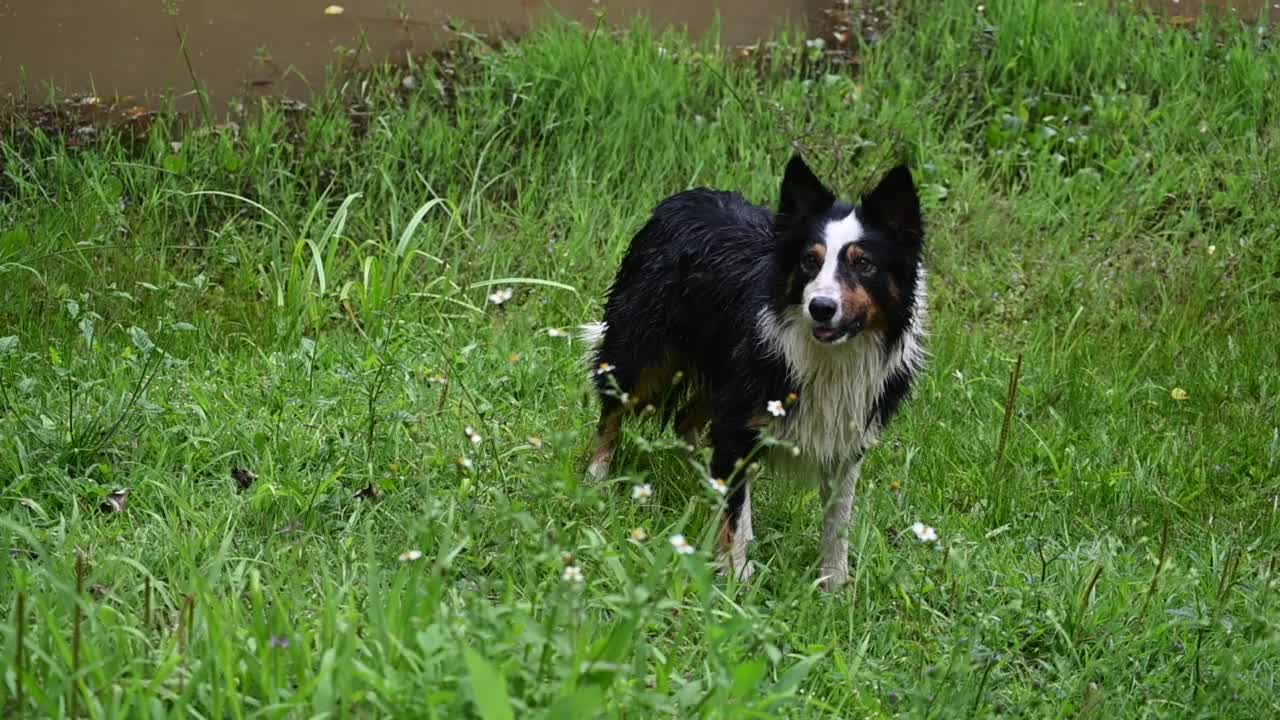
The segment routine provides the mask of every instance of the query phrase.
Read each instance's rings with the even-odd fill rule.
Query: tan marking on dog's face
[[[845,317],[865,316],[864,329],[884,331],[887,326],[887,319],[886,314],[880,306],[865,288],[859,285],[842,287],[841,300]]]

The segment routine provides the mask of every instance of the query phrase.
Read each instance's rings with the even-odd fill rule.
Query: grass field
[[[0,713],[7,717],[604,717],[1255,718],[1280,716],[1280,351],[1280,56],[1265,25],[1173,30],[1150,18],[1062,1],[914,2],[892,5],[892,30],[875,45],[853,42],[857,63],[832,63],[797,36],[746,59],[639,25],[622,34],[556,22],[499,51],[466,41],[451,59],[336,82],[308,106],[252,105],[236,127],[184,131],[165,114],[144,134],[51,135],[16,121],[0,140],[0,660]],[[929,372],[867,463],[851,536],[851,585],[832,595],[814,588],[820,514],[813,488],[757,484],[753,582],[730,586],[712,567],[717,496],[656,426],[629,426],[614,478],[595,486],[582,479],[595,411],[571,328],[598,316],[603,293],[628,240],[660,197],[697,184],[731,188],[769,204],[792,146],[850,196],[901,157],[910,157],[926,197],[934,314]],[[938,528],[938,543],[922,543],[907,529],[917,520]],[[700,549],[680,556],[668,540],[680,532]]]

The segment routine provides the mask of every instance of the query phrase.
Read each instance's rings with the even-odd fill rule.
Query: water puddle
[[[709,29],[720,9],[722,40],[734,44],[754,42],[788,21],[800,23],[830,4],[821,0],[616,1],[597,6],[589,0],[556,1],[553,9],[543,0],[329,0],[171,0],[169,12],[160,1],[112,0],[73,2],[42,0],[0,0],[0,95],[27,92],[33,100],[47,99],[51,84],[68,94],[139,96],[192,90],[192,72],[218,103],[245,90],[302,96],[323,82],[324,68],[336,60],[334,48],[356,48],[364,36],[374,57],[433,51],[450,37],[444,23],[451,18],[483,31],[519,31],[554,11],[584,22],[595,22],[595,12],[606,6],[606,20],[620,24],[645,11],[655,25],[681,24],[697,35]],[[180,51],[179,33],[185,36],[186,55]]]
[[[750,43],[765,37],[785,22],[802,23],[822,18],[826,10],[848,4],[830,0],[717,0],[713,2],[613,0],[598,5],[590,0],[359,0],[175,0],[95,0],[80,2],[49,0],[0,0],[0,96],[22,94],[36,102],[48,99],[54,86],[64,95],[87,95],[99,97],[188,94],[179,104],[192,109],[193,74],[210,94],[215,110],[244,91],[303,98],[323,81],[324,69],[336,60],[335,48],[356,48],[364,37],[370,49],[355,61],[436,50],[451,36],[445,21],[454,18],[483,31],[518,32],[553,11],[590,24],[603,7],[609,22],[624,23],[644,11],[657,26],[679,25],[698,35],[709,29],[720,10],[722,42],[732,45]],[[1171,25],[1189,25],[1207,9],[1233,7],[1247,19],[1266,9],[1273,18],[1280,17],[1280,0],[1241,0],[1213,3],[1202,0],[1144,0],[1146,4],[1167,15]],[[852,5],[879,6],[878,1],[856,2]]]

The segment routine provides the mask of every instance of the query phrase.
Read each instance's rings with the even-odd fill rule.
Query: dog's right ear
[[[814,215],[830,208],[834,203],[835,197],[814,174],[797,153],[790,160],[786,167],[781,187],[781,193],[778,213],[782,221]]]

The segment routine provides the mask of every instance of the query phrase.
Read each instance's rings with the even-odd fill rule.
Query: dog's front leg
[[[731,573],[740,581],[748,581],[754,572],[747,554],[747,545],[753,538],[750,495],[750,483],[747,476],[748,469],[743,463],[758,440],[758,434],[753,430],[715,422],[712,427],[713,451],[711,470],[713,479],[726,480],[729,484],[724,512],[721,519],[719,539],[720,560],[725,570]]]
[[[820,550],[819,572],[822,590],[833,591],[848,581],[848,529],[860,471],[861,462],[860,458],[849,465],[826,473],[821,482],[821,498],[824,509],[823,527]]]
[[[732,573],[740,581],[748,581],[754,572],[747,554],[747,546],[753,538],[750,492],[750,482],[744,480],[731,490],[721,519],[719,540],[721,561],[726,570]]]

